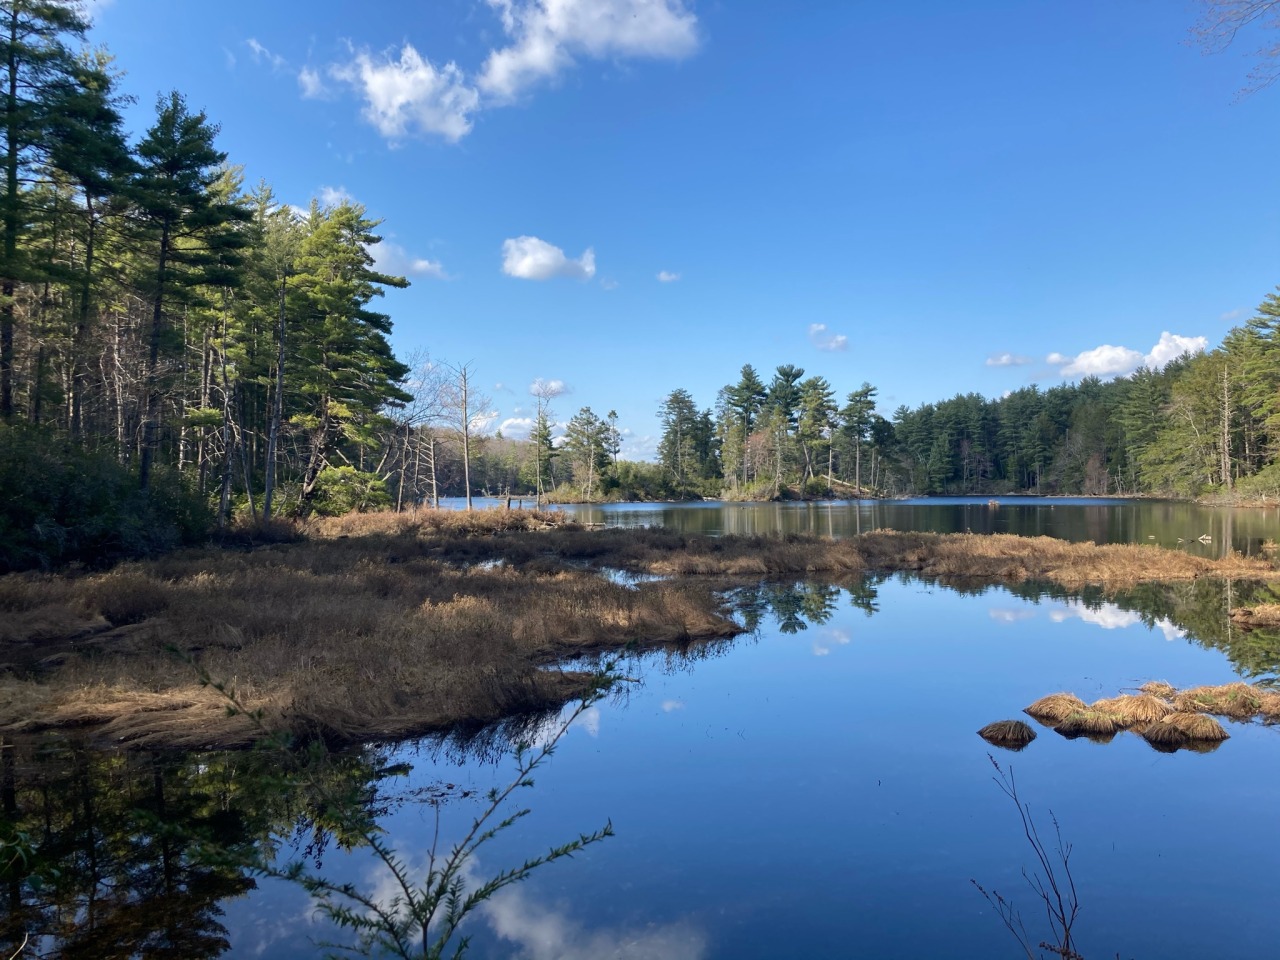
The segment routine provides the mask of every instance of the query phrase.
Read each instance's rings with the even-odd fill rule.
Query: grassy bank
[[[585,530],[557,513],[487,511],[479,514],[359,515],[315,521],[272,542],[184,551],[98,573],[14,574],[0,579],[0,730],[13,734],[56,728],[85,728],[100,738],[142,745],[188,746],[245,744],[259,732],[244,716],[227,714],[225,698],[200,678],[222,681],[271,728],[344,740],[389,738],[556,705],[583,689],[583,675],[546,668],[578,655],[636,645],[686,644],[728,638],[740,632],[718,591],[736,580],[810,575],[837,581],[869,571],[909,571],[953,581],[1049,580],[1068,585],[1190,579],[1202,576],[1276,578],[1264,561],[1237,557],[1216,561],[1149,546],[1097,546],[1040,538],[879,532],[841,541],[804,537],[699,537],[659,529]],[[603,567],[664,577],[628,587],[600,575]]]

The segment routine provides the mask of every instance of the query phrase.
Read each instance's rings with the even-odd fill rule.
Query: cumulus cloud
[[[827,326],[821,323],[811,323],[808,329],[808,335],[811,342],[818,350],[830,352],[838,352],[846,350],[848,345],[848,339],[846,335],[829,332]]]
[[[370,253],[374,260],[374,266],[377,271],[394,276],[417,276],[445,280],[449,279],[441,262],[413,255],[400,245],[385,239],[370,249]]]
[[[533,418],[525,417],[513,417],[502,420],[498,429],[505,438],[520,440],[528,439],[533,428],[534,422]]]
[[[1143,366],[1159,369],[1186,352],[1197,353],[1207,349],[1206,337],[1188,337],[1164,331],[1159,340],[1147,354],[1131,348],[1106,344],[1073,356],[1065,355],[1057,352],[1049,354],[1046,360],[1049,364],[1059,367],[1059,373],[1064,377],[1087,376],[1113,376],[1126,375]]]
[[[398,49],[375,55],[366,50],[353,50],[349,61],[328,67],[329,78],[354,88],[365,100],[364,118],[392,143],[410,136],[435,135],[455,143],[472,130],[474,115],[483,108],[510,103],[535,83],[552,79],[579,59],[680,59],[691,55],[698,47],[697,19],[682,0],[487,0],[498,15],[507,43],[491,50],[479,70],[470,74],[452,61],[438,66],[407,41]],[[323,96],[326,92],[319,72],[306,67],[297,77],[303,97]]]
[[[319,72],[311,67],[305,66],[298,73],[297,78],[302,97],[306,99],[314,99],[321,98],[327,95],[328,91]]]
[[[282,69],[287,63],[286,59],[282,56],[274,53],[268,49],[255,38],[251,37],[245,41],[253,56],[254,62],[260,63],[266,62],[274,69]]]
[[[594,251],[589,247],[577,260],[567,257],[562,249],[533,236],[522,236],[504,240],[502,271],[509,276],[524,279],[541,281],[557,277],[567,277],[590,280],[596,272]]]
[[[1161,333],[1160,339],[1144,359],[1145,365],[1154,369],[1159,369],[1186,353],[1200,353],[1207,349],[1208,342],[1206,337],[1188,337],[1172,334],[1166,331]]]
[[[1095,607],[1088,606],[1079,600],[1069,600],[1059,608],[1050,612],[1050,619],[1056,622],[1064,622],[1073,617],[1108,630],[1128,628],[1143,623],[1142,617],[1136,612],[1124,610],[1114,603],[1103,603]],[[1153,628],[1159,630],[1167,641],[1185,638],[1186,632],[1167,618],[1160,618],[1154,622]]]
[[[662,283],[670,283],[678,281],[681,277],[680,273],[663,270],[656,275],[657,280]]]
[[[406,42],[396,59],[389,53],[375,56],[366,51],[358,51],[349,63],[331,66],[329,72],[331,77],[356,89],[365,99],[364,118],[393,143],[410,135],[437,134],[450,142],[456,142],[472,130],[472,117],[479,105],[479,93],[466,80],[462,70],[452,61],[438,68]]]
[[[989,355],[984,364],[991,367],[999,367],[1020,366],[1029,364],[1035,361],[1031,358],[1007,352]]]
[[[682,709],[686,706],[683,701],[676,699],[667,699],[662,702],[661,706],[662,712],[671,713]]]
[[[650,923],[634,928],[604,928],[589,929],[569,917],[566,911],[535,899],[523,888],[511,887],[488,900],[480,908],[482,915],[498,938],[518,946],[517,955],[527,960],[597,960],[603,956],[620,960],[701,960],[707,956],[709,944],[706,933],[686,920],[668,924]]]
[[[476,81],[480,90],[498,101],[510,101],[536,82],[552,78],[575,62],[575,57],[679,59],[692,55],[698,44],[696,16],[679,0],[489,0],[490,6],[496,10],[511,44],[490,52]]]

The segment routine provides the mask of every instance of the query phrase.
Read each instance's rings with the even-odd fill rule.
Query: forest
[[[109,53],[85,46],[88,25],[77,4],[50,0],[0,4],[9,93],[3,107],[4,186],[0,193],[0,490],[0,570],[148,554],[247,521],[430,504],[442,496],[482,494],[561,500],[817,497],[1003,493],[1262,497],[1280,495],[1280,298],[1273,294],[1215,350],[1112,380],[1018,389],[996,400],[971,393],[882,416],[872,384],[837,386],[786,363],[765,379],[750,364],[704,408],[685,389],[673,389],[661,404],[657,463],[625,461],[618,416],[584,407],[560,422],[555,385],[534,381],[537,415],[528,440],[487,433],[490,400],[475,388],[475,369],[416,354],[397,358],[391,347],[392,318],[376,308],[379,296],[408,282],[377,270],[378,223],[356,202],[289,206],[264,182],[246,185],[241,168],[217,147],[218,125],[176,91],[157,99],[152,126],[131,142],[121,116],[130,99]]]

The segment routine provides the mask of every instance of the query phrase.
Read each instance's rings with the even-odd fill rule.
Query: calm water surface
[[[1178,686],[1280,677],[1280,635],[1239,632],[1225,615],[1232,606],[1276,598],[1262,587],[1207,581],[1105,594],[1025,586],[960,590],[904,576],[842,583],[759,584],[731,596],[750,633],[732,642],[626,660],[626,691],[580,717],[521,800],[534,812],[485,848],[473,871],[479,878],[611,821],[618,835],[498,896],[470,921],[474,958],[713,958],[790,957],[1017,958],[1020,950],[969,881],[998,890],[1020,906],[1034,942],[1047,935],[1042,910],[1020,876],[1034,862],[1010,802],[992,781],[991,754],[1015,773],[1023,799],[1046,832],[1055,815],[1068,842],[1083,909],[1075,931],[1087,958],[1271,956],[1280,937],[1280,881],[1265,840],[1280,800],[1280,729],[1228,723],[1232,737],[1213,753],[1160,754],[1129,733],[1106,744],[1065,740],[1047,729],[1020,754],[993,749],[974,734],[989,721],[1016,717],[1031,700],[1064,688],[1092,700],[1158,677]],[[388,881],[366,855],[316,840],[312,800],[279,782],[270,756],[193,754],[131,755],[9,747],[2,753],[4,818],[38,838],[47,883],[39,890],[10,881],[0,913],[0,936],[27,926],[42,956],[313,957],[335,936],[296,886],[200,865],[184,836],[213,836],[224,844],[277,843],[283,859],[304,855],[332,877],[385,893]],[[1042,533],[1079,540],[1157,542],[1192,550],[1250,549],[1275,536],[1273,512],[1220,510],[1157,502],[955,500],[914,503],[621,505],[572,509],[589,522],[666,525],[703,532],[813,531],[841,536],[876,527]],[[340,779],[363,784],[402,762],[381,816],[390,843],[415,867],[424,863],[438,825],[443,845],[466,830],[484,792],[508,782],[514,763],[498,737],[475,747],[434,741],[354,751],[341,759]]]
[[[1209,556],[1220,556],[1230,549],[1255,554],[1266,540],[1280,540],[1280,508],[1245,508],[1213,507],[1175,501],[1074,498],[998,497],[958,497],[885,500],[766,503],[733,503],[716,501],[558,506],[584,521],[612,526],[663,526],[691,533],[714,535],[726,534],[807,533],[843,537],[883,528],[907,531],[1006,533],[1102,543],[1150,543]],[[452,498],[441,501],[444,508],[459,509],[464,501]],[[497,507],[502,501],[476,498],[477,507]]]
[[[972,878],[1018,901],[1034,937],[1043,914],[1019,875],[1032,862],[1013,809],[992,781],[991,753],[1016,772],[1020,791],[1045,829],[1055,814],[1069,843],[1083,910],[1077,929],[1088,957],[1187,958],[1271,953],[1280,937],[1280,877],[1260,850],[1256,831],[1271,823],[1280,795],[1280,730],[1230,723],[1232,738],[1211,754],[1160,754],[1129,733],[1107,744],[1065,740],[1047,729],[1021,754],[993,750],[973,732],[1055,689],[1105,697],[1155,676],[1180,686],[1232,680],[1233,635],[1214,637],[1225,649],[1205,648],[1177,621],[1206,616],[1227,586],[1207,583],[1171,617],[1140,612],[1133,596],[1121,601],[996,588],[965,594],[907,577],[845,589],[813,584],[748,590],[738,597],[757,632],[700,659],[654,654],[627,664],[623,672],[643,679],[623,699],[600,705],[578,720],[525,799],[535,813],[486,852],[477,872],[505,865],[612,819],[618,836],[498,897],[472,927],[474,957],[497,957],[1017,957],[1017,948],[968,881]],[[272,885],[226,907],[235,956],[309,956],[316,931],[298,892]],[[445,780],[483,791],[500,781],[510,762],[453,761],[419,745],[400,754],[414,765],[411,786]],[[431,811],[411,806],[387,819],[396,843],[410,858],[423,856],[434,824]],[[332,866],[373,887],[380,874],[362,859]],[[446,830],[457,829],[472,808],[459,802],[445,809]]]

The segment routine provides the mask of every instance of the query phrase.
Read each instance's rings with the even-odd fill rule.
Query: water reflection
[[[1242,632],[1227,615],[1231,607],[1276,600],[1269,587],[1207,580],[1113,591],[1045,586],[949,587],[897,574],[840,582],[753,583],[731,594],[750,635],[738,641],[675,648],[628,659],[622,671],[642,682],[579,717],[532,797],[531,833],[485,854],[484,868],[508,865],[607,817],[616,818],[617,840],[489,903],[477,918],[473,956],[688,958],[797,953],[840,955],[840,943],[859,942],[869,955],[939,956],[955,950],[915,923],[923,910],[967,944],[984,935],[968,897],[967,878],[1012,869],[973,825],[989,815],[984,752],[973,731],[995,717],[1011,716],[1044,691],[1068,687],[1087,697],[1109,696],[1133,681],[1166,675],[1181,684],[1280,675],[1280,635],[1266,631]],[[410,744],[333,755],[298,777],[264,754],[123,754],[49,740],[9,744],[3,748],[4,841],[28,844],[29,861],[5,857],[0,956],[9,956],[28,930],[41,956],[247,956],[259,944],[272,956],[311,956],[310,936],[325,939],[302,902],[258,885],[235,859],[266,848],[374,883],[367,860],[351,860],[327,803],[340,794],[384,825],[398,850],[417,857],[428,843],[435,809],[465,822],[473,799],[498,782],[512,742],[541,743],[550,727],[544,714]],[[1116,877],[1116,904],[1153,884],[1168,899],[1155,870],[1180,857],[1211,862],[1191,824],[1232,783],[1252,782],[1250,797],[1274,799],[1272,731],[1233,726],[1233,740],[1211,758],[1159,756],[1125,736],[1103,751],[1044,736],[1018,757],[1041,800],[1072,816],[1072,839],[1102,864],[1091,883],[1102,890]],[[1148,860],[1132,852],[1153,825],[1095,800],[1098,781],[1115,795],[1160,796],[1161,823]],[[1114,924],[1099,955],[1136,953],[1099,893],[1094,915]],[[1183,766],[1149,766],[1210,761],[1225,765],[1212,777]],[[1116,838],[1124,839],[1123,857],[1102,858]],[[1250,928],[1224,907],[1224,925]],[[1180,838],[1176,852],[1160,845],[1174,831]]]
[[[1008,533],[1026,536],[1048,536],[1077,542],[1152,544],[1210,557],[1226,556],[1233,549],[1253,556],[1261,552],[1266,541],[1280,540],[1280,514],[1276,509],[1213,507],[1177,501],[1015,497],[990,498],[957,497],[875,501],[764,503],[731,503],[723,502],[568,505],[560,507],[586,522],[618,526],[663,526],[689,533],[712,535],[733,534],[805,533],[844,538],[876,529],[954,533]]]

